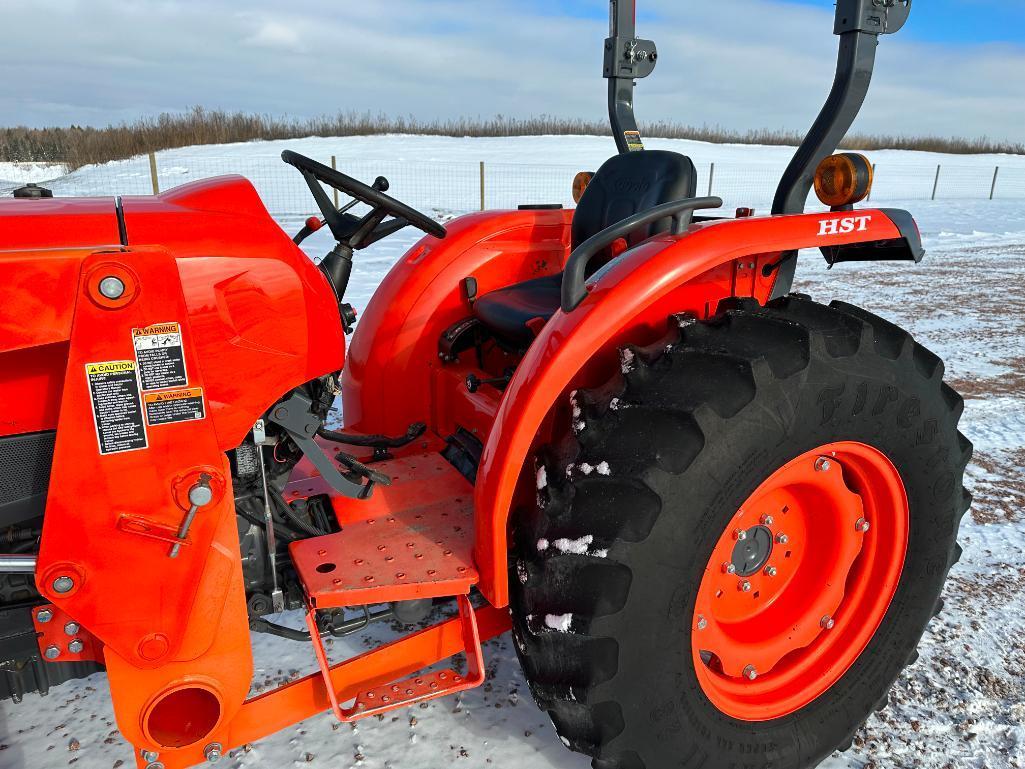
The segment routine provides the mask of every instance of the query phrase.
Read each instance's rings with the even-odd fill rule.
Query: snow
[[[572,624],[573,616],[572,612],[567,614],[559,615],[548,614],[545,618],[545,626],[553,631],[568,633]]]
[[[36,183],[50,180],[65,174],[67,168],[62,164],[57,164],[37,162],[0,162],[0,189],[17,186],[29,183]]]
[[[796,288],[824,302],[835,297],[865,307],[905,327],[946,362],[946,380],[968,398],[962,428],[977,448],[967,481],[977,500],[962,528],[963,561],[952,571],[945,593],[946,608],[925,633],[919,661],[902,674],[892,692],[890,706],[858,731],[852,751],[827,759],[823,769],[977,769],[1025,769],[1025,480],[1025,297],[1025,202],[1011,200],[903,201],[916,214],[929,254],[921,264],[845,264],[828,271],[818,253],[802,253]],[[393,769],[490,766],[529,769],[585,769],[590,760],[564,750],[548,720],[531,702],[510,635],[486,643],[487,683],[475,690],[348,727],[323,713],[223,758],[219,765],[234,769],[277,769],[283,767]],[[368,176],[424,161],[559,164],[593,168],[611,151],[608,140],[591,138],[451,139],[428,137],[376,137],[339,140],[323,139],[177,150],[159,154],[162,177],[186,180],[217,158],[231,158],[233,167],[263,171],[284,146],[319,157],[335,154],[342,170],[356,163]],[[119,760],[129,769],[133,758],[116,729],[103,675],[58,686],[45,699],[30,694],[21,705],[0,702],[0,769],[50,769],[73,763],[75,769],[111,769]],[[254,692],[316,670],[309,645],[254,634]],[[389,268],[419,236],[409,229],[357,255],[349,299],[361,310]],[[701,145],[693,142],[651,142],[651,146],[686,150],[700,163],[750,163],[772,170],[790,155],[785,148]],[[1025,168],[1025,157],[940,157],[923,153],[871,153],[881,166],[914,168],[941,163],[976,167],[981,174],[994,165]],[[149,181],[144,160],[78,171],[57,194],[108,188],[112,179]],[[358,636],[328,642],[332,660],[356,654],[400,632],[382,624]],[[282,167],[259,182],[272,194],[302,184],[294,170]],[[588,553],[592,539],[539,541],[538,550]],[[331,246],[323,230],[307,242],[310,255],[324,254]],[[300,228],[304,214],[278,218],[289,233]],[[400,175],[392,190],[400,199],[412,181]],[[453,214],[439,198],[430,208],[444,218]],[[302,617],[289,614],[279,619],[300,628]],[[11,179],[11,170],[0,165],[0,179]]]

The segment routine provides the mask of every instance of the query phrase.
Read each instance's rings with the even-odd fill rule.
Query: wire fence
[[[581,168],[575,166],[485,162],[343,160],[325,157],[317,159],[369,184],[380,174],[390,181],[389,193],[414,207],[433,213],[510,208],[525,204],[560,204],[572,207],[572,178]],[[246,154],[226,156],[174,153],[165,157],[153,155],[84,168],[41,182],[58,196],[149,195],[204,178],[226,174],[240,174],[252,181],[270,212],[276,216],[297,216],[312,213],[313,201],[301,175],[274,155]],[[1025,199],[1025,165],[1002,167],[975,165],[914,165],[898,163],[877,165],[871,202],[883,204],[889,201],[993,199]],[[698,195],[713,194],[723,198],[726,208],[744,206],[767,210],[784,166],[765,162],[698,163]],[[19,184],[0,181],[0,196],[8,196]]]

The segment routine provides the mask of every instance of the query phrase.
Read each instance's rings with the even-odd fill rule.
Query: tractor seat
[[[572,220],[572,245],[574,249],[592,236],[634,214],[671,201],[694,197],[696,193],[696,168],[688,157],[670,151],[648,150],[617,155],[606,161],[594,175],[579,201]],[[547,322],[560,307],[562,272],[513,284],[481,295],[473,305],[474,315],[501,341],[518,349],[527,348],[535,337],[536,319]],[[627,238],[627,247],[632,247],[656,234],[670,230],[672,223],[670,216],[645,227],[636,228]],[[599,268],[611,257],[610,253],[591,262],[589,275]]]

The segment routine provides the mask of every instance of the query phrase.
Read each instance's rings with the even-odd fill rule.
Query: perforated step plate
[[[434,454],[376,463],[373,468],[396,479],[391,487],[378,487],[372,500],[350,502],[354,507],[366,503],[375,517],[343,523],[339,533],[293,542],[289,550],[313,608],[328,608],[467,594],[479,578],[472,559],[473,535],[472,487],[456,470]]]

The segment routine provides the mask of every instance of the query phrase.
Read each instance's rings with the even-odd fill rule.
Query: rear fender
[[[650,344],[665,335],[667,316],[685,311],[703,318],[713,315],[720,300],[730,296],[751,296],[764,303],[771,295],[781,255],[801,249],[896,240],[903,234],[883,210],[860,211],[722,220],[695,224],[683,236],[659,235],[628,251],[592,278],[587,298],[571,313],[557,312],[532,345],[507,388],[482,456],[475,493],[475,556],[484,595],[496,606],[508,605],[507,524],[514,502],[531,500],[533,474],[525,471],[536,448],[547,442],[555,409],[575,387],[594,386],[606,381],[618,360],[618,348],[625,344]]]

